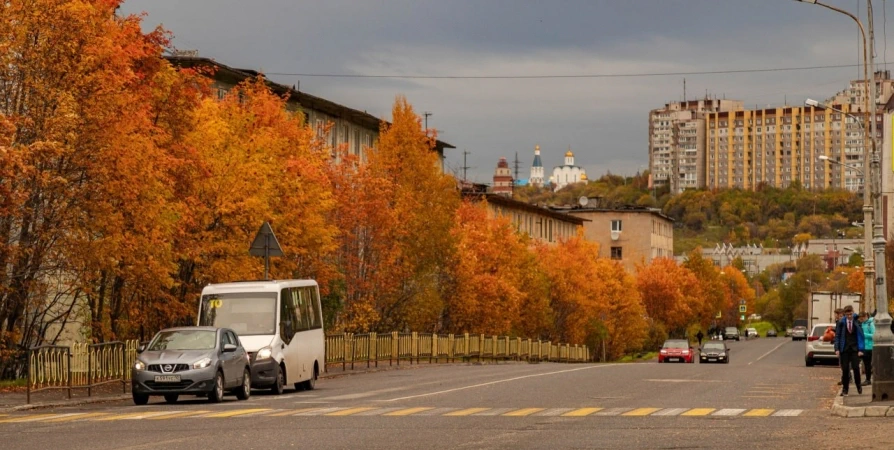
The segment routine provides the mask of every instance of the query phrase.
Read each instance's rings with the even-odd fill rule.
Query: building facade
[[[568,209],[567,214],[588,220],[583,225],[585,238],[600,245],[600,256],[620,261],[628,271],[633,272],[638,263],[648,263],[657,257],[673,258],[673,219],[661,213],[658,208],[631,207],[611,209],[587,208]]]
[[[584,181],[587,181],[587,176],[584,168],[575,165],[574,155],[569,146],[569,148],[565,155],[564,165],[554,167],[551,182],[556,189],[560,189],[568,185]]]
[[[649,165],[655,187],[666,187],[673,193],[679,193],[686,189],[701,188],[705,187],[705,115],[710,112],[742,110],[743,102],[736,100],[714,99],[704,99],[669,103],[662,108],[649,111]]]
[[[507,161],[505,157],[501,157],[495,170],[493,178],[493,193],[511,197],[513,192],[513,185],[514,181]]]
[[[381,127],[389,123],[366,112],[347,107],[325,99],[300,91],[295,87],[272,82],[265,79],[266,84],[275,94],[287,97],[287,110],[303,113],[307,124],[313,127],[319,138],[325,140],[333,149],[343,145],[363,162],[367,158],[366,149],[375,148]],[[250,69],[234,68],[205,57],[193,56],[167,56],[166,58],[174,67],[209,69],[208,75],[212,80],[213,94],[222,100],[236,86],[246,80],[257,78],[261,73]],[[456,148],[445,142],[437,140],[434,147],[439,156],[440,166],[444,171],[445,150]]]
[[[492,218],[502,216],[509,219],[518,232],[524,233],[536,241],[550,245],[555,245],[576,235],[577,229],[588,221],[584,218],[572,216],[512,199],[499,194],[464,191],[463,196],[468,199],[485,201],[487,205],[488,217]]]

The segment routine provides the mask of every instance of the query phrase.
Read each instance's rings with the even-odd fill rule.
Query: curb
[[[841,395],[841,390],[840,388],[833,402],[831,410],[831,414],[835,416],[847,418],[864,417],[894,417],[894,406],[844,406],[844,399]]]
[[[38,403],[24,404],[6,408],[0,408],[0,413],[23,411],[37,409],[51,408],[82,405],[87,404],[102,403],[129,400],[132,398],[131,394],[125,394],[127,395],[96,397],[91,397],[75,400],[67,400],[54,402]]]

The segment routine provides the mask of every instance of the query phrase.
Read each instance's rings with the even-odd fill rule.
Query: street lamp
[[[864,77],[866,85],[866,98],[867,107],[863,112],[869,112],[869,126],[871,149],[871,159],[869,146],[864,145],[864,164],[871,163],[863,180],[872,179],[872,182],[864,182],[864,225],[869,222],[874,212],[872,248],[876,258],[871,272],[869,268],[873,258],[866,258],[864,262],[864,270],[867,275],[875,274],[875,283],[866,283],[866,301],[876,300],[876,320],[877,325],[874,337],[873,364],[876,369],[872,382],[872,401],[886,401],[894,399],[894,335],[891,331],[891,317],[888,310],[886,283],[885,238],[882,228],[881,205],[881,197],[877,196],[874,209],[870,202],[872,185],[876,185],[875,191],[880,193],[881,183],[881,172],[879,156],[876,143],[876,103],[874,79],[870,79],[870,73],[874,74],[873,49],[869,48],[873,43],[871,39],[867,44],[866,34],[861,21],[854,15],[841,9],[812,0],[797,0],[806,3],[815,4],[848,16],[856,22],[860,30],[863,44]],[[873,37],[873,17],[872,0],[866,0],[870,37]],[[873,294],[873,287],[877,289]]]

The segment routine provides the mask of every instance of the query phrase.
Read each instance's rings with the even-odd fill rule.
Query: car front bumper
[[[251,367],[251,385],[256,388],[273,386],[275,383],[278,364],[274,358],[267,358],[259,361],[254,359],[253,355],[250,367]]]
[[[145,370],[140,371],[132,370],[132,393],[153,395],[174,394],[204,394],[210,392],[214,387],[214,380],[217,370],[214,366],[201,369],[193,369],[171,373],[164,373]],[[172,375],[180,377],[178,382],[166,382],[156,381],[156,377]]]
[[[700,355],[700,363],[704,363],[717,362],[723,363],[727,361],[727,356],[711,355]]]

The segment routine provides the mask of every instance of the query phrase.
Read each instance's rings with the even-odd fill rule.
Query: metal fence
[[[126,388],[131,376],[130,369],[135,362],[138,340],[97,344],[75,343],[70,346],[45,345],[29,349],[28,356],[27,390],[26,401],[30,403],[31,393],[47,390],[66,390],[69,399],[73,389],[86,388],[88,397],[92,395],[95,387],[112,383],[121,383],[122,393],[126,393]]]
[[[379,362],[398,365],[403,361],[417,364],[426,359],[427,363],[462,361],[509,360],[571,362],[585,362],[590,360],[589,349],[585,346],[555,343],[545,341],[502,336],[437,334],[405,333],[392,332],[380,334],[376,333],[355,334],[351,333],[331,334],[326,336],[326,365],[341,364],[344,371],[349,367],[354,370],[355,364],[364,364],[368,367],[378,367]]]

